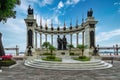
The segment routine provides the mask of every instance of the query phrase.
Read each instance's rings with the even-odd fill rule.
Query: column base
[[[93,49],[85,49],[84,51],[84,55],[88,57],[91,57],[93,53]]]

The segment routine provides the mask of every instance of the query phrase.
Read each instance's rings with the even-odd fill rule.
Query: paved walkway
[[[37,69],[28,67],[23,65],[23,61],[18,61],[18,65],[14,66],[13,68],[7,69],[3,69],[3,71],[4,72],[0,73],[0,80],[120,80],[120,61],[114,61],[113,67],[109,69],[99,70],[90,70],[86,71],[88,70],[84,71],[86,70],[82,71],[67,71],[51,70]],[[109,60],[108,62],[110,62]]]

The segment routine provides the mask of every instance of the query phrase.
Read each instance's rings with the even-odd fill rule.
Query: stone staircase
[[[96,59],[89,61],[83,61],[85,62],[81,61],[78,61],[70,59],[63,59],[63,61],[61,62],[45,61],[44,61],[40,59],[29,59],[24,61],[26,62],[24,64],[27,66],[37,68],[49,69],[60,70],[89,70],[100,69],[104,69],[112,67],[112,65],[103,61],[99,60],[94,60]]]

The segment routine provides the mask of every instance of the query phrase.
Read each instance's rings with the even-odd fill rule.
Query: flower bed
[[[90,58],[85,56],[80,56],[76,58],[72,58],[75,60],[84,61],[90,61]]]
[[[6,55],[1,57],[3,61],[4,60],[11,60],[12,59],[12,55]]]
[[[5,67],[10,66],[17,63],[15,62],[17,61],[12,60],[0,60],[0,65],[3,66],[7,66]]]
[[[17,61],[12,60],[12,55],[4,55],[6,56],[1,56],[0,59],[1,59],[0,62],[0,66],[10,66],[17,63],[15,62]]]
[[[61,62],[62,60],[63,59],[53,56],[55,55],[52,55],[48,56],[44,58],[42,58],[42,60],[49,61],[56,61]]]

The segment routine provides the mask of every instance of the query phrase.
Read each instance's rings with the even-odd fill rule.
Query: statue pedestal
[[[70,59],[71,58],[69,54],[69,51],[67,50],[60,50],[56,51],[56,57],[59,57],[63,59],[63,58],[66,59]]]

